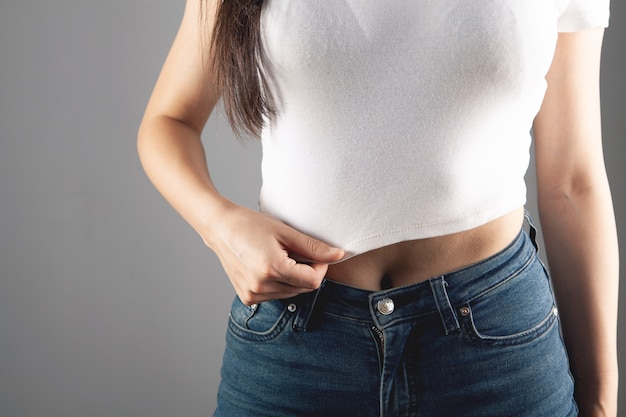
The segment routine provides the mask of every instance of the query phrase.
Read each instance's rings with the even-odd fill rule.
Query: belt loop
[[[529,212],[527,209],[524,209],[524,215],[525,219],[529,226],[529,234],[532,243],[535,248],[536,251],[539,251],[539,249],[537,241],[537,230],[533,222]]]
[[[439,314],[445,329],[445,334],[448,335],[460,331],[460,326],[453,308],[449,300],[446,288],[447,283],[442,275],[441,277],[434,278],[429,281]]]
[[[314,308],[320,292],[324,286],[326,281],[324,280],[318,289],[317,289],[312,292],[300,295],[294,299],[297,310],[298,310],[293,322],[293,330],[306,332]]]

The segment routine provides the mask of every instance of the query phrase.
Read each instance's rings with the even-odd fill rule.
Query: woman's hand
[[[237,294],[243,303],[249,305],[273,299],[287,298],[319,288],[328,268],[328,264],[341,260],[344,256],[344,251],[330,246],[318,240],[301,233],[270,216],[230,203],[213,222],[209,238],[203,238],[205,242],[217,255]]]

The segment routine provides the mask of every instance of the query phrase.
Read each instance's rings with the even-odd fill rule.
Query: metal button
[[[294,305],[293,303],[288,305],[287,310],[292,313],[296,311],[297,307],[295,303]]]
[[[460,308],[459,311],[462,317],[463,316],[468,316],[470,313],[470,309],[468,308],[470,307],[464,306]]]
[[[394,312],[395,306],[393,300],[389,299],[390,298],[386,298],[381,300],[377,302],[377,308],[380,313],[384,315],[388,315]]]

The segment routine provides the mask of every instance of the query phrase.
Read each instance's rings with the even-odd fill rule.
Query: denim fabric
[[[503,416],[556,417],[577,415],[567,357],[559,330],[558,315],[547,275],[528,234],[523,230],[512,244],[500,253],[476,265],[414,285],[371,292],[328,281],[317,291],[287,300],[275,300],[248,307],[235,298],[230,315],[216,417],[280,417],[309,416],[402,417]]]

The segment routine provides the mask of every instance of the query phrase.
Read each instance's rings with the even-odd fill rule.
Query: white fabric
[[[560,5],[558,22],[557,27],[560,32],[573,32],[596,27],[607,27],[609,19],[609,0],[562,0]]]
[[[526,197],[524,177],[528,165],[531,126],[546,91],[545,77],[553,56],[558,31],[573,31],[608,24],[608,0],[266,0],[263,18],[264,41],[279,112],[264,131],[260,209],[305,232],[354,255],[397,242],[453,233],[477,227],[524,204]]]

